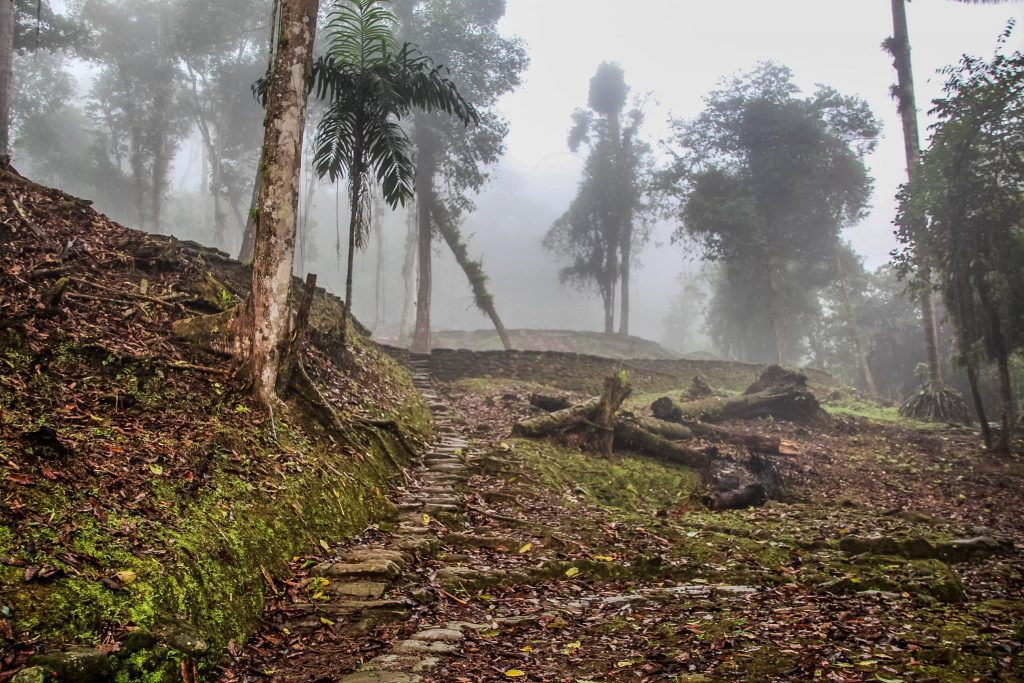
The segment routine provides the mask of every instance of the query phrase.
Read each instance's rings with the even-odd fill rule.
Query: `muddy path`
[[[919,430],[847,417],[820,431],[778,424],[761,424],[788,444],[780,465],[789,483],[787,501],[745,511],[709,513],[699,505],[694,473],[627,454],[608,461],[550,442],[509,439],[509,426],[531,411],[525,399],[532,387],[507,382],[475,381],[439,386],[417,363],[414,379],[435,412],[438,440],[396,495],[396,520],[370,529],[358,540],[323,557],[296,557],[293,576],[274,582],[264,628],[222,674],[221,680],[354,681],[951,681],[1024,680],[1024,563],[1019,552],[1024,526],[1021,505],[1022,466],[1019,459],[996,461],[974,450],[970,435]]]

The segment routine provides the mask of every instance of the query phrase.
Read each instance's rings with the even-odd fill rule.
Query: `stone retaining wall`
[[[720,361],[673,359],[641,359],[617,360],[581,354],[549,351],[481,351],[434,349],[430,357],[431,370],[440,380],[449,381],[471,378],[490,378],[528,381],[584,393],[599,393],[604,378],[625,369],[636,391],[646,393],[670,391],[688,387],[694,375],[699,374],[714,388],[741,392],[759,376],[765,365]],[[830,389],[836,383],[831,376],[819,370],[805,369],[813,389]],[[411,356],[407,350],[393,347],[382,347],[384,351],[400,362],[407,363]]]

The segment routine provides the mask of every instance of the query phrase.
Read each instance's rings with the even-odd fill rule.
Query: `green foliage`
[[[1014,398],[1009,366],[1011,354],[1024,345],[1024,185],[1024,55],[1020,50],[1008,55],[999,52],[989,61],[965,55],[957,65],[943,70],[947,77],[943,97],[935,101],[932,112],[939,119],[912,185],[903,189],[897,225],[902,247],[896,260],[904,275],[912,272],[915,261],[922,256],[932,264],[932,276],[939,284],[956,329],[960,358],[973,373],[982,359],[995,362],[999,369],[1005,440],[1014,420]],[[1012,35],[1012,23],[1000,40],[1004,43]]]
[[[676,201],[679,224],[674,239],[694,238],[703,247],[705,259],[722,263],[709,313],[712,337],[729,355],[750,360],[783,360],[803,353],[802,320],[819,314],[818,291],[836,278],[831,256],[841,229],[860,220],[867,206],[872,182],[863,164],[879,133],[878,124],[865,103],[821,85],[811,96],[801,97],[788,68],[768,62],[731,79],[707,96],[705,111],[693,121],[673,121],[672,163],[661,175],[662,188]]]

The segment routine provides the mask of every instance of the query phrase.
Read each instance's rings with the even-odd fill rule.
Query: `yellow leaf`
[[[528,645],[521,647],[521,651],[528,653],[532,653],[533,652],[533,648]]]
[[[579,574],[580,570],[576,567],[571,567],[564,573],[568,578],[572,578]]]
[[[610,562],[614,562],[614,557],[606,555],[596,555],[592,558],[598,561]]]
[[[505,671],[505,676],[511,678],[517,678],[526,676],[526,672],[516,669],[510,669]]]
[[[511,450],[511,446],[507,443],[502,441],[499,445],[499,449],[506,452]]]
[[[500,631],[496,629],[486,629],[479,632],[479,635],[484,638],[491,638],[496,637],[500,635]]]
[[[634,662],[629,660],[623,660],[618,662],[617,662],[616,666],[619,668],[623,668],[631,666],[635,663]]]
[[[322,624],[326,625],[331,626],[335,624],[335,622],[325,617],[320,617],[320,620]]]
[[[425,513],[423,514],[422,515],[422,525],[425,526],[429,526],[431,519],[430,515]]]
[[[136,572],[124,570],[116,573],[116,577],[121,583],[125,585],[129,585],[135,582],[137,578]]]
[[[329,551],[330,550],[330,546],[329,545],[325,540],[321,539],[319,544],[325,551]]]
[[[532,549],[532,543],[526,543],[518,550],[519,554],[522,554],[527,552]]]

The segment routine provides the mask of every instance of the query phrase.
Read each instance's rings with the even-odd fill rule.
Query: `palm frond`
[[[395,16],[375,0],[343,0],[328,14],[328,53],[338,61],[362,68],[388,58],[398,48],[394,36]]]

